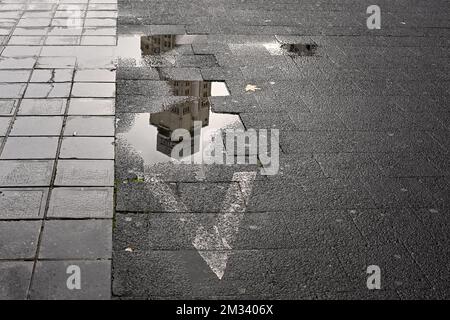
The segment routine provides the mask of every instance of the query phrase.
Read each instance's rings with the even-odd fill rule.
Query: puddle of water
[[[282,43],[281,48],[290,54],[301,56],[311,56],[315,54],[317,50],[317,44],[313,43],[309,43],[311,44],[283,44]]]
[[[196,99],[173,105],[170,109],[155,113],[148,113],[128,114],[132,119],[126,119],[129,127],[128,131],[118,134],[118,138],[123,141],[132,152],[136,152],[144,161],[145,166],[175,160],[171,157],[173,149],[182,141],[171,141],[171,135],[177,129],[184,129],[190,132],[191,137],[190,142],[190,146],[192,156],[201,155],[204,150],[209,148],[218,130],[230,128],[243,129],[243,126],[238,115],[211,113],[209,101],[205,99]],[[201,128],[194,130],[194,121],[201,123]],[[121,114],[118,126],[121,127]],[[186,160],[186,156],[180,155],[182,159]]]
[[[217,135],[217,131],[230,128],[239,129],[244,129],[238,115],[211,113],[208,97],[215,96],[226,96],[230,94],[225,82],[215,81],[168,80],[164,82],[170,87],[170,93],[175,96],[187,97],[182,101],[166,106],[162,111],[154,113],[122,114],[117,116],[118,120],[118,139],[130,152],[138,154],[144,160],[145,166],[175,160],[171,157],[175,147],[181,143],[186,144],[190,150],[189,155],[178,155],[177,160],[200,155],[213,144],[213,140]],[[206,39],[206,35],[157,35],[151,36],[133,35],[119,36],[118,40],[117,55],[124,64],[139,66],[148,66],[160,62],[172,62],[175,55],[191,50],[190,44]],[[190,134],[190,138],[181,139],[176,141],[172,141],[172,133],[178,129],[183,129]]]
[[[208,98],[212,96],[226,96],[230,94],[225,82],[213,81],[170,80],[165,81],[170,88],[170,92],[175,96],[187,97],[181,101],[164,107],[162,111],[154,113],[123,114],[118,117],[118,133],[127,127],[126,132],[118,134],[119,139],[123,141],[131,151],[137,152],[147,165],[171,161],[172,150],[182,141],[172,141],[172,133],[178,129],[183,129],[190,133],[191,139],[190,155],[195,156],[210,146],[218,130],[230,128],[239,129],[244,129],[238,115],[212,113],[210,109],[210,103]],[[195,123],[200,124],[199,128],[194,128]],[[180,155],[180,159],[187,158]]]
[[[272,43],[266,43],[262,45],[268,50],[271,55],[280,55],[311,56],[315,55],[318,47],[318,45],[314,43],[309,43],[303,44],[299,43],[295,44],[290,44],[284,43],[286,44]]]
[[[200,42],[205,40],[207,36],[205,35],[154,35],[150,36],[144,35],[120,35],[118,39],[116,56],[118,56],[120,60],[130,61],[134,61],[136,66],[147,66],[153,64],[164,64],[164,62],[171,64],[174,60],[172,56],[182,53],[184,48],[189,51],[191,49],[186,47],[195,42]]]

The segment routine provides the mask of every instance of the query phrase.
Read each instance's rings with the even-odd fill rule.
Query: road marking
[[[224,200],[222,208],[214,226],[209,231],[203,226],[198,227],[195,238],[192,243],[202,257],[219,279],[221,280],[225,272],[229,255],[232,248],[231,245],[235,240],[239,230],[240,221],[242,221],[251,192],[253,182],[256,176],[256,172],[238,172],[233,175],[232,181],[238,182],[238,185],[232,184],[228,190]]]
[[[196,235],[192,243],[200,255],[215,274],[221,280],[225,272],[229,255],[232,248],[231,245],[235,240],[239,230],[239,226],[244,216],[247,204],[251,194],[252,186],[256,176],[256,172],[238,172],[233,174],[232,181],[233,182],[227,191],[222,207],[214,225],[208,229],[207,227],[201,225],[197,228]],[[174,212],[188,212],[188,208],[173,192],[164,182],[156,182],[153,191],[153,195],[157,197],[166,210]]]
[[[152,191],[153,196],[157,197],[160,203],[164,209],[170,212],[188,212],[188,209],[185,204],[181,201],[179,199],[173,192],[173,191],[165,182],[155,181],[153,186]]]

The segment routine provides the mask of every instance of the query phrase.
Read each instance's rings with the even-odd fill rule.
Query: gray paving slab
[[[75,66],[76,62],[76,57],[71,56],[67,57],[63,56],[61,57],[42,56],[37,60],[35,68],[40,69],[65,69],[72,68]]]
[[[114,115],[115,103],[114,99],[106,99],[84,98],[72,98],[70,100],[68,114],[71,115]]]
[[[27,292],[31,279],[33,267],[33,261],[0,261],[0,300],[26,300],[27,296]]]
[[[13,260],[34,258],[38,244],[38,239],[42,223],[41,221],[0,221],[0,259],[9,259]]]
[[[54,220],[54,221],[45,221],[39,254],[39,259],[98,259],[102,258],[107,259],[111,257],[111,242],[112,224],[111,220]]]
[[[115,82],[116,76],[116,75],[115,71],[113,71],[106,69],[80,69],[82,70],[78,70],[75,72],[74,81],[77,82]]]
[[[63,118],[58,116],[46,117],[48,116],[36,117],[23,117],[20,116],[16,117],[11,130],[10,136],[58,136],[61,134],[63,123]]]
[[[54,188],[52,192],[49,208],[47,212],[47,217],[62,218],[112,218],[113,214],[113,188]]]
[[[17,105],[17,100],[7,99],[3,99],[5,100],[0,100],[0,116],[12,116]]]
[[[0,98],[7,98],[5,99],[12,98],[21,98],[25,92],[26,84],[22,83],[15,84],[11,83],[1,83],[0,86]]]
[[[5,220],[12,219],[16,220],[33,219],[43,218],[45,209],[48,192],[48,189],[42,188],[0,188],[0,220]]]
[[[19,58],[7,57],[2,57],[0,60],[0,69],[32,69],[36,62],[36,58],[32,57],[23,57]]]
[[[16,82],[20,83],[21,82],[27,82],[32,71],[28,70],[2,70],[4,71],[0,71],[0,82],[12,82],[12,83]]]
[[[7,135],[8,131],[12,118],[10,117],[0,117],[0,137],[3,137]]]
[[[4,160],[9,159],[55,159],[58,145],[58,137],[9,137],[6,142],[3,150],[0,156],[0,159]]]
[[[114,159],[114,138],[110,137],[65,137],[62,141],[60,154],[60,158],[65,159]]]
[[[93,116],[69,116],[67,119],[64,131],[64,136],[104,136],[113,137],[115,133],[115,119],[111,116],[107,117]]]
[[[74,260],[76,261],[38,261],[36,265],[36,269],[29,297],[33,300],[78,300],[82,299],[97,300],[101,300],[110,299],[111,295],[110,285],[111,279],[111,264],[109,260],[91,261]],[[70,290],[67,286],[67,280],[69,275],[67,271],[70,266],[75,266],[79,267],[81,279],[81,288]]]
[[[63,115],[65,111],[66,107],[67,101],[66,99],[22,99],[20,103],[18,114],[19,116],[24,115],[46,115],[50,116],[59,115]]]
[[[103,97],[107,98],[114,97],[115,93],[115,84],[111,83],[89,82],[78,82],[74,83],[71,94],[71,97]]]
[[[66,98],[69,96],[71,88],[71,83],[54,83],[49,84],[45,83],[30,83],[27,87],[24,96],[26,98]]]
[[[54,165],[54,161],[50,160],[0,160],[0,186],[5,187],[22,187],[45,186],[49,186]]]
[[[114,186],[114,162],[111,160],[60,160],[58,163],[55,181],[55,186]]]
[[[73,70],[71,69],[38,69],[34,70],[32,75],[30,79],[30,82],[42,83],[59,82],[69,82],[72,80],[73,74]]]

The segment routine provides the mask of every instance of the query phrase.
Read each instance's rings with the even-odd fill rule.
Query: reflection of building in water
[[[173,88],[173,94],[176,96],[190,96],[202,98],[206,98],[211,96],[211,82],[207,81],[169,81],[169,85]]]
[[[175,35],[155,35],[153,36],[141,36],[141,52],[143,56],[150,55],[157,55],[172,50],[176,45],[175,41],[176,37]]]
[[[194,139],[198,139],[201,137],[194,137],[194,121],[201,121],[202,127],[209,126],[209,116],[210,106],[208,98],[199,98],[197,99],[189,99],[186,101],[174,104],[170,109],[156,113],[152,113],[150,116],[150,124],[155,126],[158,128],[157,139],[157,150],[169,156],[171,155],[173,148],[182,141],[172,141],[171,138],[172,133],[177,129],[184,129],[190,132],[192,138],[191,141],[191,154],[198,152],[199,143],[194,144]]]
[[[203,81],[167,81],[171,87],[175,96],[190,96],[185,101],[174,104],[167,110],[150,114],[150,124],[158,127],[157,142],[157,150],[169,156],[171,155],[173,148],[181,141],[171,141],[171,134],[177,129],[184,129],[190,132],[191,136],[191,154],[198,152],[198,149],[193,149],[199,147],[199,143],[194,144],[195,138],[199,139],[201,137],[194,137],[194,121],[201,121],[202,128],[209,125],[209,116],[210,106],[208,98],[211,96],[211,82]]]

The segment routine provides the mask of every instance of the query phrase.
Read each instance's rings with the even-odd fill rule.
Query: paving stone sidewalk
[[[114,49],[116,41],[117,0],[1,0],[0,5],[0,198],[0,299],[110,299],[114,170],[115,96],[115,72]],[[81,278],[81,290],[69,288],[67,281],[72,274],[70,266],[78,266]]]

